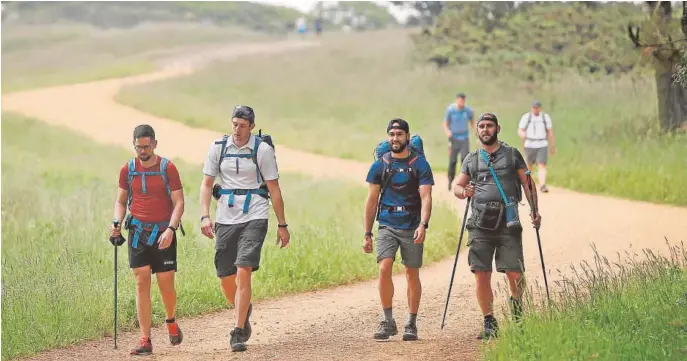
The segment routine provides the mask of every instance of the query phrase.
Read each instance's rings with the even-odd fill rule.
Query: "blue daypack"
[[[375,161],[381,159],[383,163],[382,174],[381,192],[378,202],[377,217],[378,219],[381,209],[381,201],[383,197],[390,180],[395,173],[407,172],[411,175],[411,179],[415,181],[419,178],[416,163],[419,157],[425,157],[423,146],[423,141],[419,135],[412,135],[408,145],[410,152],[410,159],[407,168],[391,168],[391,149],[390,142],[387,140],[381,142],[375,147],[374,157]]]

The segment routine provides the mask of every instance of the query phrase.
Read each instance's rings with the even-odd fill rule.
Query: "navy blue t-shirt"
[[[429,164],[424,157],[419,156],[415,163],[418,177],[416,181],[408,172],[398,172],[394,173],[387,187],[382,199],[380,201],[383,206],[416,206],[417,210],[411,212],[405,211],[397,211],[389,212],[388,210],[382,209],[379,216],[379,224],[391,227],[397,229],[414,229],[418,227],[420,223],[421,199],[419,191],[419,185],[434,185],[433,175]],[[373,163],[368,173],[366,181],[373,184],[382,184],[382,174],[384,166],[382,158]],[[409,158],[399,159],[390,157],[390,164],[393,169],[403,168],[409,168],[409,161],[415,156],[411,155]]]

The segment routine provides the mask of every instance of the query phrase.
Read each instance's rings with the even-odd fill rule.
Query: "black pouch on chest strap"
[[[499,228],[504,217],[505,208],[502,202],[489,202],[485,203],[473,203],[473,211],[475,215],[474,225],[478,228],[486,230],[495,230]]]

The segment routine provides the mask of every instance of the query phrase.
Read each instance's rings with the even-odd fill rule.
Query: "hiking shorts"
[[[487,231],[476,229],[470,229],[467,246],[469,247],[468,261],[471,272],[480,271],[492,271],[492,261],[495,261],[497,272],[505,273],[507,271],[524,272],[524,260],[522,242],[522,228],[504,228],[498,231]]]
[[[382,259],[391,258],[395,260],[396,253],[400,247],[401,253],[402,263],[409,268],[420,268],[422,265],[424,244],[414,244],[414,229],[407,230],[403,229],[396,229],[386,226],[379,226],[378,235],[376,240],[377,246],[377,262],[379,263]]]
[[[177,239],[175,233],[171,245],[164,249],[159,249],[158,241],[164,231],[163,229],[158,232],[152,245],[147,245],[151,231],[141,230],[136,248],[133,247],[133,242],[136,226],[132,226],[129,230],[128,235],[128,247],[129,265],[132,269],[146,266],[150,266],[153,273],[172,271],[177,271]]]
[[[548,146],[544,147],[536,148],[525,148],[526,158],[528,164],[546,164],[548,159]]]
[[[257,271],[259,267],[261,255],[261,251],[268,228],[268,219],[256,219],[244,223],[227,225],[223,224],[215,223],[215,264],[217,277],[221,278],[233,275],[237,273],[237,267],[252,267],[253,272]]]

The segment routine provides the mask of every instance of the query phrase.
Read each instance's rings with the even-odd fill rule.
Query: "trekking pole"
[[[457,250],[455,258],[451,277],[447,296],[441,326],[442,331],[445,324],[445,320],[451,292],[455,274],[459,253],[461,247],[462,239],[466,223],[469,206],[471,199],[470,197],[467,197],[466,207],[465,210],[461,228]],[[473,184],[472,180],[470,183]]]
[[[118,279],[117,275],[118,257],[118,245],[117,247],[118,239],[112,239],[118,237],[110,237],[112,243],[114,247],[114,320],[113,324],[114,332],[114,347],[116,350],[117,346],[117,298],[118,294],[117,291]],[[119,224],[118,220],[113,222],[114,227],[117,228]]]
[[[541,242],[539,231],[539,226],[534,226],[537,238],[538,245],[542,267],[548,302],[550,303],[549,289],[547,279],[547,277]],[[533,214],[537,214],[537,208],[534,200],[532,183],[530,174],[528,172],[528,185],[530,192],[531,202],[531,206],[533,210]]]

